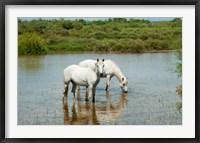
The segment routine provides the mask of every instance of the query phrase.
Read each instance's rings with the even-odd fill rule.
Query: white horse
[[[102,77],[104,73],[104,65],[105,67],[104,62],[104,58],[103,60],[99,59],[95,60],[87,59],[89,60],[85,60],[79,63],[78,65],[82,67],[87,67],[88,69],[88,67],[94,71],[95,73],[96,69],[97,67],[99,71],[99,75],[98,76]],[[78,86],[78,90],[80,90],[80,86]],[[86,85],[86,91],[88,87]]]
[[[127,88],[128,82],[127,78],[125,77],[118,66],[111,60],[104,60],[103,58],[102,62],[103,61],[105,66],[104,69],[104,73],[103,71],[101,75],[100,73],[100,77],[102,78],[105,77],[107,78],[106,85],[106,91],[109,91],[110,83],[111,78],[114,76],[116,76],[116,78],[117,78],[119,82],[119,86],[120,86],[123,92],[127,92]],[[80,66],[84,67],[88,67],[92,69],[93,71],[95,68],[94,64],[96,61],[94,60],[84,60],[79,63]]]
[[[97,60],[95,64],[95,71],[88,67],[87,68],[76,65],[72,65],[64,69],[64,82],[65,86],[64,89],[64,93],[67,94],[68,90],[69,83],[72,82],[73,86],[72,87],[72,92],[74,97],[75,97],[75,93],[77,85],[80,86],[84,86],[89,87],[89,97],[93,97],[93,101],[94,101],[95,95],[96,87],[100,81],[99,76],[103,70],[100,68],[103,68],[103,62],[99,62],[99,60]]]
[[[80,62],[79,63],[78,65],[82,67],[88,67],[91,68],[94,72],[96,69],[96,62],[100,63],[104,63],[104,58],[103,60],[99,59],[95,60],[87,59],[89,60],[85,60]],[[104,66],[106,65],[102,64],[97,64],[98,67],[99,65],[99,71],[100,75],[98,76],[102,77],[104,73]]]

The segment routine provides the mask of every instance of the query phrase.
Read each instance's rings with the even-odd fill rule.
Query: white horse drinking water
[[[125,77],[118,66],[111,60],[104,60],[103,58],[102,62],[103,62],[105,66],[104,69],[104,73],[103,71],[101,75],[100,73],[100,77],[103,78],[107,77],[105,78],[107,78],[106,85],[106,91],[109,91],[110,85],[110,81],[113,76],[117,76],[115,77],[117,78],[119,82],[119,86],[120,86],[123,92],[127,92],[127,88],[128,82],[127,78]],[[97,61],[93,60],[85,60],[83,61],[82,61],[78,64],[82,67],[88,67],[92,69],[94,72],[95,68],[95,62]]]
[[[84,86],[89,87],[89,97],[93,97],[92,101],[93,100],[94,102],[95,96],[96,86],[97,86],[100,80],[99,78],[103,71],[104,63],[99,61],[98,58],[96,62],[95,61],[95,66],[94,70],[88,67],[83,67],[76,65],[72,65],[64,69],[64,85],[65,83],[64,93],[67,94],[68,90],[69,83],[71,82],[72,84],[72,92],[74,97],[75,97],[75,93],[77,85],[80,86]]]

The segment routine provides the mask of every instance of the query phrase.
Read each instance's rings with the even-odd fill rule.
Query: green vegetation
[[[176,67],[176,71],[181,78],[182,74],[182,50],[178,50],[177,53],[176,58],[177,56],[178,61]]]
[[[60,20],[43,20],[43,19],[28,21],[24,21],[18,18],[18,54],[38,54],[57,53],[80,52],[116,52],[122,53],[126,52],[133,53],[138,53],[151,51],[172,50],[182,49],[182,23],[181,19],[177,18],[171,21],[165,22],[151,22],[147,20],[130,19],[122,18],[111,18],[107,20],[85,21],[84,19],[72,20],[58,19]]]
[[[176,71],[179,77],[182,78],[182,52],[183,51],[179,50],[177,52],[177,57],[178,61],[176,67]],[[176,91],[178,95],[180,98],[181,100],[182,98],[182,85],[180,85],[176,87]],[[178,111],[182,113],[182,101],[177,103],[177,107]]]
[[[45,45],[45,40],[43,38],[38,35],[34,33],[24,33],[24,34],[19,36],[18,43],[18,53],[21,54],[47,54],[47,49]]]

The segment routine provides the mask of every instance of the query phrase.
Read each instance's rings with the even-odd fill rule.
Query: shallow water
[[[18,61],[18,125],[89,125],[160,125],[178,125],[182,124],[182,116],[176,108],[176,103],[182,100],[176,95],[176,86],[181,85],[181,80],[174,71],[177,60],[174,53],[149,53],[147,54],[77,54],[57,55],[35,56],[19,56]],[[95,102],[95,103],[85,101],[87,93],[84,87],[81,87],[80,92],[77,92],[76,99],[72,99],[72,95],[69,91],[68,97],[63,98],[63,69],[72,64],[76,64],[80,61],[86,59],[96,59],[101,58],[110,59],[116,62],[126,77],[128,77],[128,94],[123,94],[119,86],[118,81],[115,77],[112,78],[109,93],[105,93],[105,86],[106,80],[102,78],[97,88]],[[71,84],[69,88],[71,90]]]

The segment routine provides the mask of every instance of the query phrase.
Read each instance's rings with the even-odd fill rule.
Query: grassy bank
[[[136,54],[151,53],[166,53],[177,52],[177,50],[160,50],[144,51],[139,53],[137,52],[120,52],[116,51],[106,52],[101,51],[103,52],[86,51],[81,52],[75,51],[66,51],[62,50],[64,51],[49,51],[48,54]]]
[[[76,20],[66,20],[62,19],[56,20],[41,20],[43,19],[28,21],[23,21],[18,18],[18,50],[20,55],[27,54],[37,54],[60,53],[126,53],[138,53],[155,51],[164,51],[182,49],[182,21],[179,19],[175,19],[171,21],[165,22],[151,22],[147,20],[142,20],[119,18],[113,18],[104,21],[100,20],[96,21],[86,21],[82,19]]]

